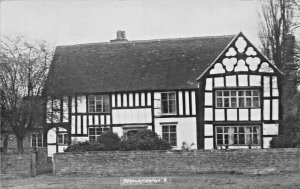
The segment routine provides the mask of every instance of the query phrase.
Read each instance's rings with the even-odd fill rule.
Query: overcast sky
[[[219,35],[236,34],[241,31],[253,42],[258,45],[257,34],[258,23],[257,10],[259,7],[259,0],[53,0],[49,1],[41,0],[25,0],[11,1],[1,1],[1,10],[0,14],[1,18],[1,35],[6,35],[11,36],[18,35],[22,35],[30,39],[39,40],[43,39],[58,45],[97,42],[107,42],[116,37],[116,31],[120,29],[126,31],[127,38],[130,40],[139,40],[169,38],[190,37]]]

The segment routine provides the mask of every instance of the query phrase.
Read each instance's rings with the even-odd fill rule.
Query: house
[[[63,151],[71,141],[93,141],[104,132],[110,130],[117,133],[121,136],[134,134],[140,129],[151,129],[163,138],[171,143],[174,148],[180,148],[183,142],[190,144],[194,143],[194,148],[201,149],[242,148],[268,148],[271,138],[278,135],[280,114],[279,101],[278,80],[282,74],[265,56],[260,53],[242,33],[236,35],[137,41],[128,41],[123,31],[118,31],[117,39],[110,42],[64,46],[57,46],[46,84],[47,107],[46,126],[48,131],[47,138],[48,155]]]

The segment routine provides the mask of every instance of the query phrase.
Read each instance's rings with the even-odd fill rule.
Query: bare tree
[[[40,96],[45,82],[53,52],[48,46],[46,42],[44,41],[33,43],[29,43],[22,37],[17,37],[13,39],[7,37],[0,41],[0,67],[1,113],[1,129],[9,128],[17,137],[17,143],[18,151],[23,152],[23,140],[27,133],[33,128],[35,124],[41,117],[42,113]]]
[[[262,51],[267,55],[267,57],[286,75],[279,80],[279,89],[281,94],[281,105],[282,112],[280,120],[282,120],[288,116],[292,109],[298,108],[293,105],[297,104],[297,75],[297,71],[299,68],[299,66],[296,54],[297,52],[297,47],[295,43],[295,38],[293,34],[300,26],[297,20],[299,15],[295,14],[296,11],[299,11],[299,2],[296,0],[263,0],[262,5],[261,11],[259,14],[260,20],[259,27],[259,36],[262,47]]]

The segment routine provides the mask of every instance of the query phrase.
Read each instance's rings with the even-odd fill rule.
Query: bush
[[[108,133],[104,133],[98,137],[97,143],[105,145],[104,146],[104,150],[107,151],[114,151],[119,149],[119,145],[120,139],[118,136],[118,134],[111,132],[106,132]]]
[[[104,133],[98,137],[96,142],[91,142],[87,141],[83,142],[73,141],[73,144],[68,146],[64,151],[67,152],[76,152],[95,151],[111,151],[118,150],[119,148],[118,144],[119,144],[120,139],[117,134],[110,132],[106,132],[108,133]]]
[[[270,143],[270,147],[273,148],[293,148],[300,147],[300,122],[295,119],[288,119],[284,121],[283,133],[278,136],[273,138]]]
[[[77,152],[94,151],[103,151],[104,149],[104,145],[102,144],[97,143],[93,143],[86,141],[84,142],[75,142],[67,147],[64,151],[65,152]]]
[[[124,151],[139,150],[166,150],[171,149],[171,147],[169,143],[162,139],[158,137],[158,136],[154,131],[150,130],[139,130],[135,135],[126,137],[122,137],[122,139],[120,143],[119,144],[119,149]]]

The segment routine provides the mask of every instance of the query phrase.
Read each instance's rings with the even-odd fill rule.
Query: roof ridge
[[[237,35],[235,34],[231,34],[233,35],[228,35],[210,36],[205,36],[193,37],[189,37],[171,38],[154,39],[142,40],[137,40],[117,42],[106,42],[88,43],[75,44],[67,45],[59,45],[55,47],[68,47],[83,46],[98,45],[113,44],[111,45],[118,44],[123,44],[140,43],[153,42],[168,41],[172,41],[189,40],[201,39],[218,38],[234,37]]]

